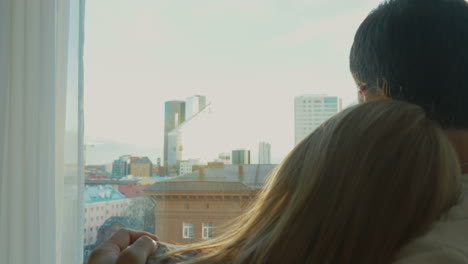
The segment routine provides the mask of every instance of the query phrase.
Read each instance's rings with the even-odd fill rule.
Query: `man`
[[[468,6],[464,0],[391,0],[382,4],[367,16],[356,33],[350,56],[350,68],[359,90],[359,98],[361,102],[380,98],[387,98],[405,101],[419,105],[426,110],[428,116],[439,122],[446,131],[458,153],[463,173],[468,174]],[[433,229],[404,248],[397,258],[397,263],[468,263],[468,198],[468,178],[466,174],[461,181],[465,183],[460,202],[448,211],[445,219],[435,223]]]

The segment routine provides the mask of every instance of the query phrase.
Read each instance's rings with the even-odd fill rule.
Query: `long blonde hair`
[[[182,260],[183,263],[363,263],[389,263],[392,257],[404,244],[427,231],[432,223],[439,218],[446,210],[457,202],[459,191],[460,166],[455,151],[443,132],[434,121],[428,120],[420,107],[406,103],[386,100],[365,103],[345,110],[324,123],[298,145],[272,175],[250,210],[234,223],[230,231],[222,236],[206,242],[189,246],[182,250],[169,252],[169,257],[178,258],[185,252],[198,251],[198,257]]]

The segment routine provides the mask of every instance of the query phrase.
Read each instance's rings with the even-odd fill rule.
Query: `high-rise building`
[[[340,98],[336,96],[314,95],[305,95],[301,96],[295,97],[295,144],[297,144],[319,126],[325,121],[340,111],[342,102]]]
[[[115,177],[123,177],[128,175],[130,171],[130,169],[131,155],[123,155],[125,156],[120,156],[119,159],[115,160],[114,161],[112,164],[112,176]]]
[[[271,164],[271,144],[270,144],[266,142],[260,142],[259,145],[259,159],[258,164]]]
[[[185,108],[190,102],[192,109],[196,112],[189,112],[194,114],[188,119],[184,112],[185,120],[167,133],[167,144],[165,165],[168,170],[166,171],[168,175],[173,175],[178,174],[179,166],[180,161],[184,160],[201,158],[197,155],[203,146],[200,144],[200,139],[197,135],[203,134],[209,118],[210,112],[210,104],[205,104],[205,97],[201,96],[188,97],[188,102],[185,103]]]
[[[189,97],[186,99],[185,112],[185,119],[187,120],[189,119],[200,112],[207,106],[206,101],[206,97],[201,95],[196,95]]]
[[[232,163],[233,165],[250,164],[250,150],[240,149],[236,150],[233,150],[232,153]]]
[[[164,162],[167,163],[169,155],[169,133],[185,121],[185,101],[166,101],[165,104],[165,110],[164,133]]]

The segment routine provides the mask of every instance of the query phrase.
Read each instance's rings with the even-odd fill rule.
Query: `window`
[[[213,238],[213,224],[211,223],[203,223],[202,226],[202,238],[205,239],[209,239]]]
[[[186,239],[192,239],[193,237],[193,225],[192,223],[188,223],[184,222],[183,225],[183,238]]]
[[[319,94],[326,93],[331,97],[337,94],[338,87],[347,87],[348,94],[357,94],[353,88],[351,74],[336,69],[348,68],[344,64],[332,65],[336,61],[346,61],[350,47],[342,47],[342,41],[321,42],[332,34],[325,34],[312,41],[309,32],[303,35],[305,43],[300,45],[287,33],[314,23],[309,15],[303,17],[294,12],[304,13],[306,9],[288,10],[302,3],[280,0],[282,6],[289,6],[282,17],[291,19],[291,24],[273,25],[279,21],[276,17],[270,21],[243,21],[242,16],[228,14],[225,21],[214,22],[199,13],[205,8],[211,10],[208,4],[196,1],[182,10],[170,1],[160,6],[156,0],[143,3],[119,2],[119,8],[113,9],[113,0],[88,1],[86,7],[85,86],[86,129],[87,143],[96,145],[85,150],[87,165],[108,165],[106,173],[131,174],[143,167],[131,165],[134,158],[148,155],[156,172],[166,179],[179,175],[180,171],[197,173],[208,162],[228,161],[224,167],[232,167],[234,147],[249,148],[252,166],[258,164],[258,138],[269,138],[275,157],[271,157],[271,165],[278,164],[294,146],[289,137],[295,133],[295,138],[306,136],[317,127],[316,116],[321,124],[322,113],[332,113],[335,109],[327,108],[327,104],[337,105],[334,100],[326,101]],[[97,228],[112,216],[133,217],[152,224],[153,231],[162,234],[159,230],[171,230],[160,239],[182,244],[193,243],[190,239],[213,238],[213,225],[223,226],[218,216],[227,219],[232,217],[223,214],[232,206],[239,207],[236,198],[225,199],[217,193],[203,193],[204,198],[191,199],[189,192],[182,194],[159,189],[152,194],[159,206],[170,210],[148,210],[156,220],[148,221],[134,207],[139,202],[115,200],[102,201],[98,220],[90,223]],[[276,1],[262,1],[261,16],[278,7]],[[258,179],[264,178],[263,170],[253,170],[245,166],[245,182],[258,172]],[[196,113],[210,102],[209,113],[204,113],[195,118],[188,118],[188,112]],[[164,218],[175,211],[179,213],[177,221],[157,221],[157,217]],[[182,124],[182,134],[168,135]],[[206,169],[206,183],[213,179],[210,170]],[[170,117],[170,131],[166,131],[166,116]],[[237,25],[252,24],[247,32]],[[205,214],[194,222],[193,213]],[[229,1],[236,13],[237,1]],[[107,151],[107,147],[119,149],[119,153]],[[115,54],[126,63],[116,63]],[[344,35],[341,28],[333,37]],[[189,161],[200,158],[205,164]],[[221,158],[221,153],[228,153],[229,158]],[[162,90],[154,89],[156,82],[158,87],[168,87]],[[216,237],[223,231],[217,227]],[[219,177],[232,170],[227,168]],[[275,122],[265,122],[272,116]],[[129,215],[127,209],[139,215]],[[355,32],[355,24],[348,33]],[[252,9],[252,18],[257,17]],[[219,32],[218,28],[229,28]],[[240,126],[244,132],[239,135]],[[244,9],[241,3],[237,8]],[[127,183],[122,182],[118,189]],[[116,35],[114,27],[119,29]],[[297,125],[289,121],[296,120]]]
[[[325,97],[324,99],[324,103],[337,103],[337,99],[338,101],[337,97]]]

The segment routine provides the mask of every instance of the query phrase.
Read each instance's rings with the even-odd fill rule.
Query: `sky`
[[[201,155],[208,156],[238,148],[251,149],[253,164],[258,160],[258,142],[263,141],[271,143],[272,162],[279,163],[294,146],[294,97],[306,94],[323,94],[340,96],[345,106],[356,100],[356,88],[349,72],[348,57],[354,34],[360,23],[380,1],[374,0],[334,1],[326,0],[148,0],[96,0],[86,2],[85,29],[85,136],[87,164],[107,164],[125,154],[147,156],[154,162],[163,155],[164,101],[183,100],[195,94],[205,95],[212,106],[210,121],[206,123],[206,132],[200,135],[199,142]]]

